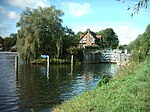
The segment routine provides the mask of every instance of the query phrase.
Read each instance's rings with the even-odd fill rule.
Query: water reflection
[[[19,106],[21,110],[26,111],[31,108],[37,111],[41,110],[44,108],[50,108],[54,106],[56,104],[58,104],[63,101],[71,98],[71,97],[79,94],[86,90],[91,90],[96,85],[100,78],[100,74],[103,73],[113,74],[114,72],[114,65],[102,64],[95,64],[97,65],[92,64],[92,65],[74,65],[72,69],[70,65],[56,65],[50,66],[49,77],[48,79],[47,76],[47,70],[46,66],[40,66],[24,65],[20,66],[20,70],[17,85],[20,91],[19,90],[20,96],[19,94],[20,100],[20,106]]]
[[[93,64],[73,65],[75,66],[67,65],[51,65],[49,70],[49,74],[47,74],[47,67],[45,66],[41,66],[22,64],[19,67],[19,71],[18,75],[15,74],[14,65],[14,58],[6,58],[6,55],[5,58],[1,58],[0,63],[0,110],[7,112],[11,111],[26,112],[36,111],[47,112],[49,111],[49,109],[65,100],[67,100],[87,90],[92,90],[98,82],[100,80],[101,76],[102,73],[106,73],[112,75],[114,74],[116,65],[112,64]]]

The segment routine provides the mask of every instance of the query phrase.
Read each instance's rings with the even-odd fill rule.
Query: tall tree
[[[11,33],[9,37],[5,37],[3,40],[3,46],[5,51],[9,51],[10,49],[16,45],[16,41],[17,37],[16,38],[17,34],[16,33],[12,33],[12,35]]]
[[[63,57],[61,58],[66,57],[69,55],[68,49],[72,48],[73,47],[77,47],[78,45],[79,37],[75,35],[73,31],[67,27],[64,27],[64,33],[62,43],[63,48],[62,51],[62,55]]]
[[[138,36],[135,40],[128,45],[128,49],[130,50],[134,50],[136,52],[140,52],[146,54],[149,52],[150,52],[150,24],[149,24],[146,29],[146,30],[143,34]]]
[[[19,52],[20,52],[22,60],[23,59],[28,60],[30,59],[39,57],[42,54],[49,54],[51,58],[52,57],[56,57],[58,58],[60,53],[60,49],[62,41],[63,29],[62,25],[62,21],[61,16],[63,16],[64,13],[61,10],[57,9],[53,6],[45,8],[39,7],[37,9],[33,9],[27,8],[21,13],[21,17],[19,21],[18,23],[17,21],[17,26],[21,28],[20,29],[18,32],[17,37],[17,47]]]
[[[102,35],[102,40],[104,44],[103,47],[106,48],[113,48],[113,49],[117,47],[119,43],[119,41],[118,37],[112,28],[107,28],[107,29],[99,31],[98,33],[97,31],[97,34]]]

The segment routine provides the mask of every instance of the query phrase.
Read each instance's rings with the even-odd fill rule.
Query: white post
[[[73,54],[71,54],[71,71],[70,75],[72,75],[73,71]]]
[[[15,71],[17,75],[18,73],[18,56],[15,56]]]
[[[71,56],[71,65],[73,65],[73,53]]]
[[[73,73],[73,64],[71,64],[71,70],[70,75],[74,74]]]
[[[49,57],[49,56],[47,56],[47,77],[49,80],[49,64],[50,66],[49,62],[50,64]]]
[[[127,49],[125,49],[125,54],[127,54]]]

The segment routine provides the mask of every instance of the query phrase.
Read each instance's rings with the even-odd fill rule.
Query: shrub
[[[97,86],[102,86],[104,84],[108,83],[110,81],[111,77],[110,75],[102,75],[101,79],[98,84]]]

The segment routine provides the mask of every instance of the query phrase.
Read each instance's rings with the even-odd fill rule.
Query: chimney
[[[87,29],[88,34],[87,32],[86,36],[86,40],[87,46],[91,46],[90,37],[90,29]]]

